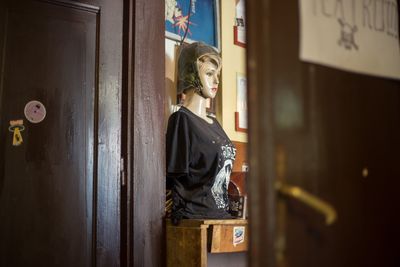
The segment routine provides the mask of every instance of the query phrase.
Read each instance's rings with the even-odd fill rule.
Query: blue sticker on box
[[[244,242],[245,234],[245,227],[243,226],[237,226],[233,228],[233,245],[235,246]]]

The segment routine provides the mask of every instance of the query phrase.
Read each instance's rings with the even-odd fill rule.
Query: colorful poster
[[[320,64],[354,72],[396,79],[400,79],[399,17],[398,5],[396,0],[300,0],[300,16],[301,20],[300,37],[300,58],[305,61]]]
[[[217,7],[216,0],[166,0],[165,5],[165,20],[166,36],[179,41],[185,36],[185,32],[187,31],[185,40],[189,42],[196,41],[202,41],[214,47],[218,47],[218,21],[217,16],[218,12]],[[191,1],[191,7],[189,7]]]

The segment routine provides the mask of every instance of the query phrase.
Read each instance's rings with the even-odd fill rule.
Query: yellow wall
[[[245,49],[233,44],[234,37],[233,28],[235,21],[235,0],[220,0],[221,7],[221,38],[222,45],[221,49],[223,62],[222,75],[222,103],[221,118],[223,127],[230,138],[235,141],[247,142],[247,134],[245,133],[235,131],[235,117],[234,115],[236,111],[236,74],[246,74],[245,57]]]

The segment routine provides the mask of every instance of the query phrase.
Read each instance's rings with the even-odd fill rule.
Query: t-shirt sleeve
[[[167,132],[166,139],[166,154],[167,176],[172,177],[176,177],[180,176],[189,172],[190,150],[190,140],[189,133],[188,120],[187,116],[178,111],[172,114],[168,122]]]

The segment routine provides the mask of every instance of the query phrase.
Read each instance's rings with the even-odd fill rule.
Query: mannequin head
[[[185,93],[189,90],[193,90],[204,98],[211,98],[215,97],[218,88],[219,80],[218,78],[221,67],[221,59],[218,52],[212,47],[200,42],[196,42],[191,44],[182,46],[181,49],[178,61],[178,94]]]

